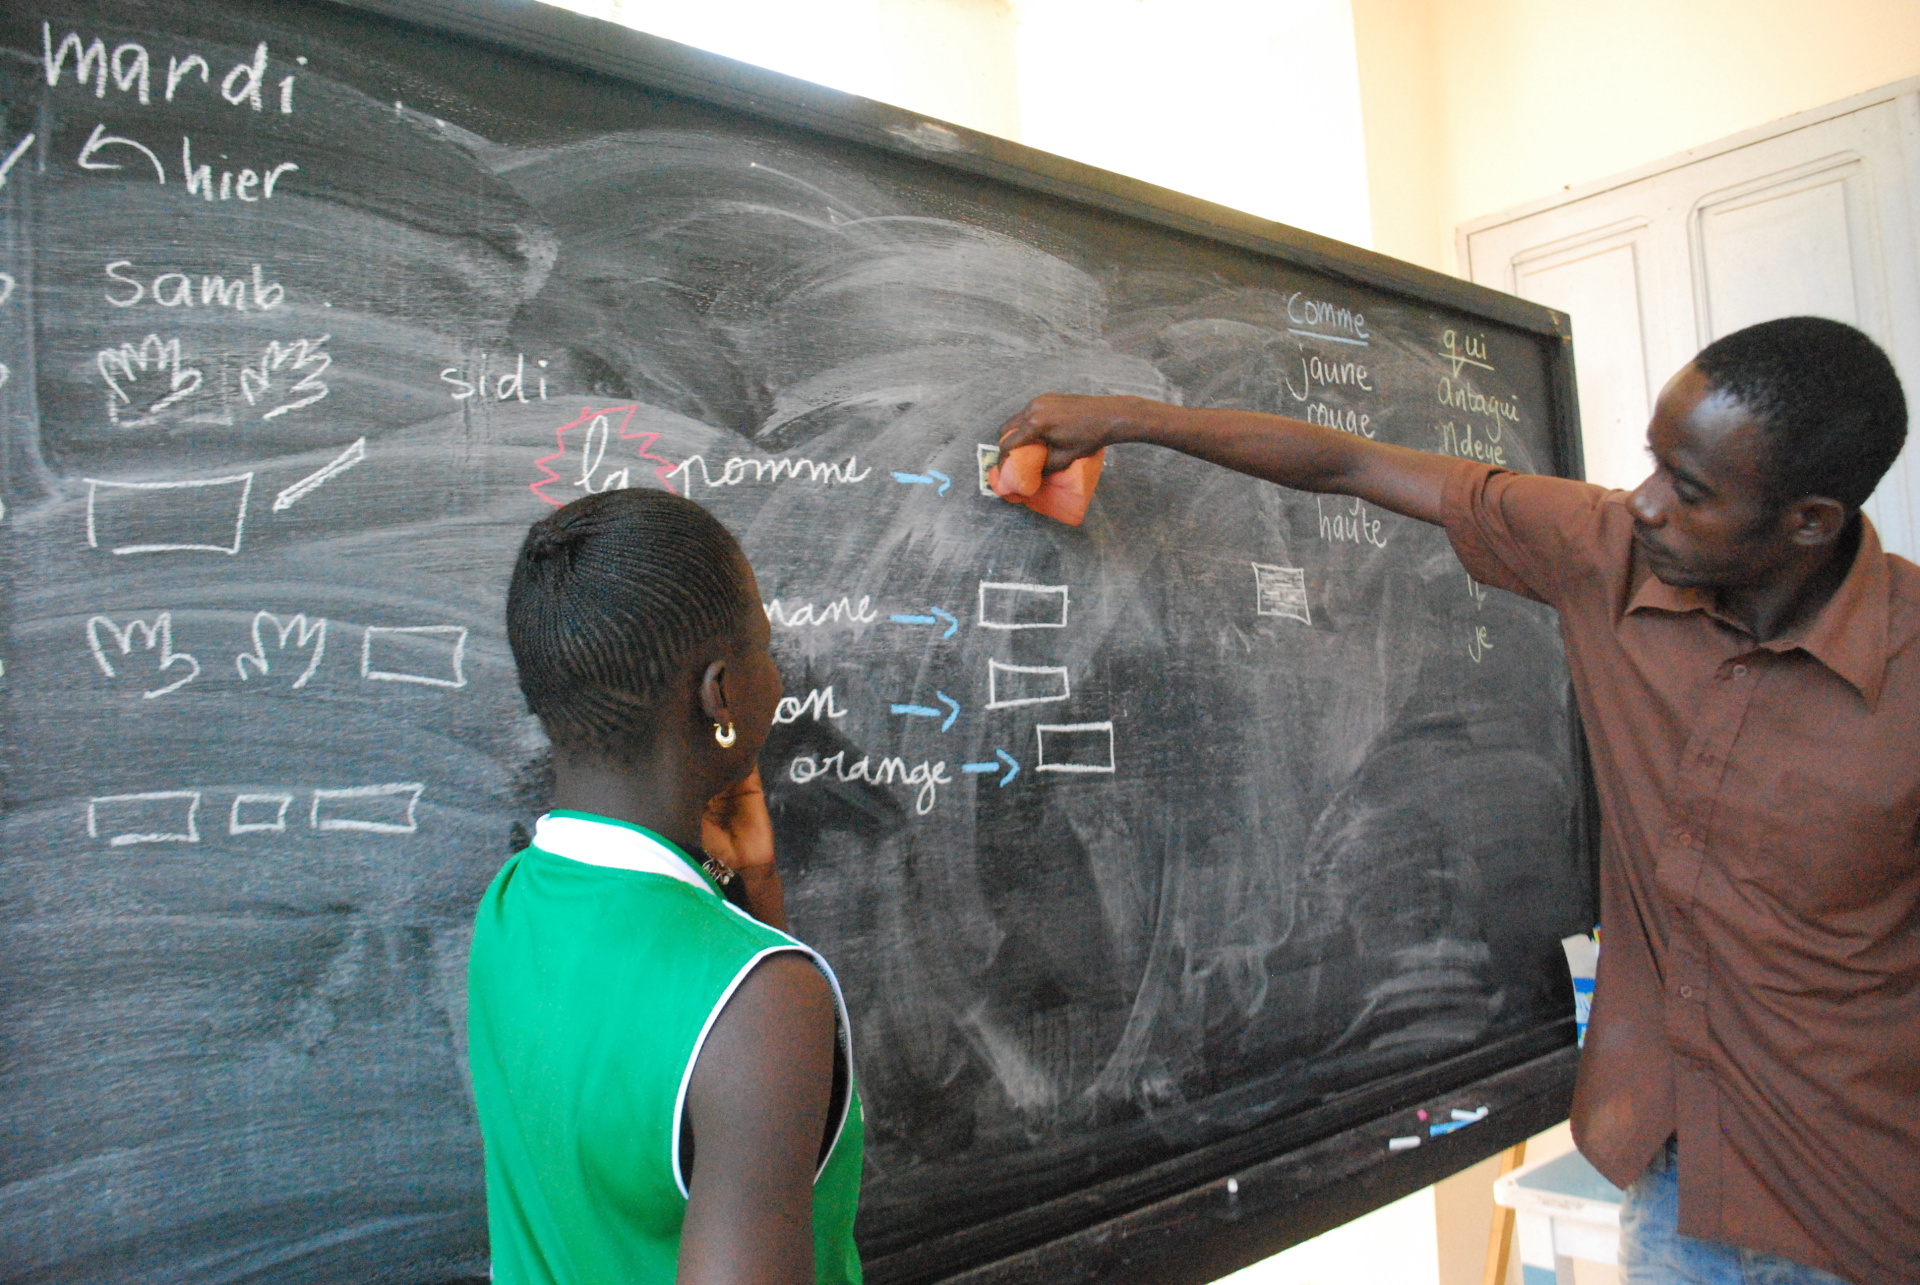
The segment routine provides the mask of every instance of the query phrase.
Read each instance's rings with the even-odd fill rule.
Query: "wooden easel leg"
[[[1483,1285],[1506,1285],[1512,1246],[1515,1214],[1512,1209],[1495,1204],[1491,1221]],[[1517,1168],[1525,1161],[1526,1142],[1522,1141],[1509,1149],[1502,1155],[1499,1173],[1503,1176]]]

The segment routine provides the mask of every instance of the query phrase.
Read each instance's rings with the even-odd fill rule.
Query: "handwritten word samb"
[[[87,43],[76,33],[68,30],[56,45],[48,22],[43,21],[43,70],[48,87],[58,87],[71,59],[75,85],[84,89],[91,80],[95,98],[104,98],[110,82],[120,94],[133,94],[143,107],[153,102],[156,60],[143,45],[129,41],[117,45],[109,54],[102,39],[97,36]],[[218,84],[218,94],[229,104],[259,112],[266,108],[270,60],[268,44],[261,42],[250,60],[235,63]],[[190,53],[184,57],[169,55],[161,93],[164,102],[172,102],[184,87],[211,86],[212,67],[202,55]],[[292,114],[296,73],[280,76],[272,100],[281,114]],[[306,57],[297,57],[295,63],[305,66]]]
[[[901,784],[916,788],[915,813],[924,816],[931,812],[937,801],[937,788],[951,782],[946,761],[923,761],[909,769],[901,757],[882,758],[876,765],[868,755],[849,766],[845,761],[846,751],[842,750],[822,758],[801,755],[790,762],[787,776],[794,784],[803,786],[831,775],[841,782],[865,781],[875,785]]]
[[[237,275],[231,279],[219,274],[199,274],[197,287],[191,275],[177,270],[162,271],[147,282],[143,273],[135,276],[133,260],[119,259],[105,265],[103,272],[110,284],[105,289],[105,301],[115,308],[131,308],[147,300],[166,308],[223,307],[239,310],[271,310],[284,304],[285,290],[278,282],[266,281],[261,264],[251,264],[251,279]]]

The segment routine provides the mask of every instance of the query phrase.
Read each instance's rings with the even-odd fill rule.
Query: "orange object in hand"
[[[1044,515],[1071,526],[1078,526],[1084,519],[1104,464],[1105,449],[1083,458],[1050,475],[1042,474],[1048,449],[1039,443],[1030,443],[1007,452],[1000,464],[990,471],[989,480],[997,495],[1014,503],[1021,503]]]

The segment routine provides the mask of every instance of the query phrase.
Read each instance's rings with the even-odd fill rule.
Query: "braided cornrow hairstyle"
[[[624,489],[582,497],[531,526],[515,565],[507,601],[507,634],[526,701],[558,748],[601,754],[626,748],[695,647],[735,633],[754,604],[745,590],[745,558],[734,536],[705,509],[685,498],[660,490]]]

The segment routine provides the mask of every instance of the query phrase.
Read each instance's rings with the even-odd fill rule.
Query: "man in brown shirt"
[[[1133,398],[1042,396],[1006,426],[1003,447],[1045,442],[1049,472],[1113,442],[1153,442],[1297,489],[1346,494],[1444,527],[1473,578],[1557,608],[1602,802],[1601,905],[1606,937],[1572,1118],[1581,1151],[1628,1195],[1621,1251],[1629,1282],[1856,1282],[1920,1282],[1920,567],[1885,552],[1859,509],[1905,440],[1906,404],[1889,361],[1863,334],[1833,321],[1789,317],[1717,340],[1665,387],[1648,431],[1655,472],[1631,494],[1419,452],[1257,412],[1187,409]],[[1674,1138],[1678,1140],[1678,1214],[1673,1209]]]

